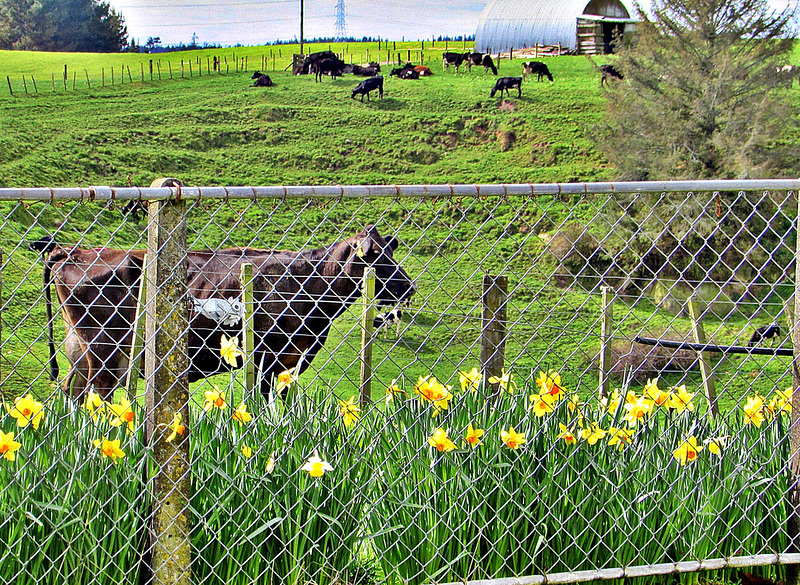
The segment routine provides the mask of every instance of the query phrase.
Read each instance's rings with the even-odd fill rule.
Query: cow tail
[[[49,375],[51,381],[57,381],[59,376],[59,370],[54,339],[52,302],[51,293],[51,260],[48,258],[44,260],[43,277],[43,282],[46,305],[47,331],[48,335],[49,361]]]

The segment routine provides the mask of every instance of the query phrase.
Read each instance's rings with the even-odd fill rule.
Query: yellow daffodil
[[[715,455],[721,456],[723,447],[723,438],[719,437],[715,438],[707,439],[704,443],[709,452]]]
[[[682,412],[685,410],[694,411],[694,405],[692,399],[695,393],[689,393],[687,390],[685,384],[678,387],[672,388],[672,392],[670,395],[669,406],[678,412]]]
[[[658,406],[668,406],[670,397],[669,393],[662,390],[658,387],[658,378],[654,379],[648,379],[643,392],[644,395],[651,400]]]
[[[576,392],[575,394],[570,395],[567,405],[570,413],[573,413],[580,408],[581,404],[579,396]]]
[[[639,422],[644,420],[652,411],[654,403],[645,396],[639,396],[635,402],[629,402],[624,405],[626,412],[622,419],[634,426]]]
[[[182,417],[181,413],[174,413],[173,420],[167,427],[171,430],[171,434],[167,437],[166,441],[171,442],[175,439],[177,435],[183,435],[185,431],[185,426],[181,423]]]
[[[764,407],[764,400],[757,394],[749,397],[744,407],[744,411],[745,417],[744,421],[745,425],[749,424],[753,424],[757,427],[761,426],[765,419],[763,411]]]
[[[607,432],[599,427],[596,423],[592,423],[587,427],[580,430],[581,438],[587,441],[591,445],[595,445],[598,441],[602,439],[606,436]]]
[[[276,463],[275,461],[275,457],[276,453],[274,450],[270,455],[266,465],[266,471],[268,474],[272,474],[274,472]]]
[[[97,440],[93,441],[94,446],[100,450],[103,456],[111,459],[112,463],[116,464],[117,460],[126,456],[125,452],[120,449],[120,440],[109,440],[104,437],[102,440]]]
[[[242,445],[241,450],[242,453],[244,457],[249,459],[252,455],[252,450],[249,446],[245,445]]]
[[[607,410],[607,412],[611,414],[615,414],[618,407],[621,401],[621,397],[618,389],[614,389],[610,396],[605,396],[601,398],[600,403],[603,408]]]
[[[14,432],[4,433],[0,430],[0,455],[8,461],[15,461],[15,452],[21,447],[21,443],[14,440]]]
[[[474,367],[469,372],[459,371],[459,381],[463,392],[472,391],[477,391],[481,381],[482,377],[476,366]]]
[[[327,471],[333,471],[333,467],[326,461],[320,458],[316,449],[315,448],[314,454],[309,458],[301,469],[308,472],[313,477],[321,477]]]
[[[294,368],[289,370],[285,370],[278,374],[276,390],[279,394],[290,387],[298,378],[294,375]]]
[[[347,401],[339,400],[339,406],[341,415],[346,428],[351,427],[359,418],[361,410],[355,402],[357,397],[353,396]]]
[[[13,406],[7,408],[9,415],[17,420],[17,427],[24,427],[30,424],[37,431],[43,416],[43,404],[35,400],[30,393],[25,396],[16,398]]]
[[[237,421],[240,425],[244,425],[252,420],[252,416],[247,410],[246,404],[242,402],[237,408],[234,412],[232,416],[233,420]]]
[[[238,337],[232,337],[228,338],[225,334],[222,334],[221,339],[221,343],[220,354],[224,361],[234,368],[238,366],[237,358],[245,356],[239,347],[239,341]]]
[[[546,372],[540,371],[535,382],[539,387],[542,394],[546,394],[558,399],[562,398],[565,392],[561,384],[561,379],[560,374],[556,371],[551,369]]]
[[[89,413],[93,420],[97,422],[99,415],[102,411],[104,405],[104,401],[98,394],[91,390],[87,394],[84,404],[84,407]]]
[[[773,411],[777,413],[782,413],[787,415],[791,415],[792,409],[793,387],[788,387],[785,391],[777,390],[775,395],[770,403]]]
[[[221,410],[226,408],[227,404],[225,400],[225,394],[214,384],[213,390],[205,391],[204,394],[205,399],[203,407],[204,411],[207,412],[211,411],[213,408],[217,408]]]
[[[397,397],[400,396],[404,396],[406,393],[399,387],[397,383],[398,379],[393,379],[386,389],[386,403],[387,405]]]
[[[495,384],[499,385],[500,389],[504,390],[512,394],[513,389],[516,388],[516,384],[513,381],[513,375],[505,371],[505,369],[501,369],[501,377],[493,376],[488,379],[490,384]]]
[[[674,458],[678,460],[681,466],[683,466],[697,459],[698,453],[704,448],[697,445],[696,437],[692,435],[681,444],[673,453]]]
[[[529,397],[531,401],[534,413],[537,418],[554,411],[554,403],[556,399],[554,395],[545,393],[543,394],[534,394]]]
[[[623,449],[626,445],[631,443],[633,431],[627,429],[611,427],[608,432],[609,436],[608,443],[609,446],[617,445],[619,449]]]
[[[108,404],[107,408],[111,412],[110,425],[116,427],[126,425],[128,432],[133,432],[135,425],[135,413],[132,411],[130,402],[126,398],[122,397],[119,404]]]
[[[465,439],[467,443],[473,448],[477,447],[481,442],[484,434],[484,430],[480,429],[475,429],[471,423],[470,423],[466,432]]]
[[[414,390],[422,400],[433,403],[435,410],[435,414],[448,409],[450,400],[454,397],[450,392],[451,386],[443,386],[435,377],[426,376],[419,378],[418,383],[414,386]]]
[[[447,452],[455,450],[457,447],[449,438],[445,429],[441,428],[437,428],[428,440],[429,444],[434,447],[440,452]]]
[[[525,434],[521,433],[517,433],[513,427],[509,427],[509,431],[501,430],[501,439],[506,446],[512,449],[516,449],[526,442]]]
[[[576,436],[567,426],[562,423],[559,423],[559,427],[560,431],[558,438],[564,440],[566,444],[571,445],[576,445],[578,440]]]

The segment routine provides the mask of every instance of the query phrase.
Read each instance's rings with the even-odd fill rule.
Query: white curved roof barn
[[[564,48],[575,49],[580,53],[607,52],[614,30],[623,30],[625,26],[636,21],[631,16],[635,13],[627,4],[627,0],[582,0],[494,0],[486,6],[480,17],[475,38],[475,50],[483,52],[498,52],[540,45],[560,45]],[[583,26],[579,30],[578,23],[579,19]],[[591,36],[594,40],[589,42]]]

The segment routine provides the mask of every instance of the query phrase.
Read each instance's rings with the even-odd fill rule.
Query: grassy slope
[[[272,88],[250,88],[249,72],[99,87],[94,72],[92,89],[53,93],[40,86],[39,95],[0,97],[0,186],[146,185],[156,176],[177,176],[189,185],[542,182],[588,181],[612,178],[610,170],[586,137],[586,130],[601,116],[604,97],[591,64],[584,57],[562,57],[548,61],[557,83],[525,83],[522,99],[512,98],[513,110],[499,109],[500,99],[488,97],[495,79],[478,72],[468,75],[442,74],[439,60],[431,60],[436,76],[414,82],[386,77],[386,98],[363,103],[348,99],[356,80],[352,76],[315,83],[313,78],[270,72],[277,85]],[[470,368],[475,362],[480,274],[491,269],[526,276],[513,284],[512,319],[525,315],[513,328],[509,354],[520,357],[515,368],[522,373],[541,366],[582,370],[597,350],[593,332],[599,309],[596,298],[552,288],[541,242],[534,235],[559,223],[567,210],[586,221],[602,210],[602,201],[543,200],[499,205],[491,219],[484,219],[497,202],[475,202],[465,211],[447,202],[418,204],[413,214],[381,202],[299,212],[298,204],[263,202],[238,214],[235,207],[213,203],[199,209],[191,226],[202,233],[195,245],[216,246],[234,243],[297,248],[330,241],[378,218],[398,231],[405,244],[400,257],[420,285],[419,311],[403,339],[378,342],[379,378],[386,383],[404,367],[407,381],[432,371],[446,380],[460,363]],[[6,391],[12,393],[41,373],[45,348],[41,339],[40,269],[31,253],[15,250],[21,241],[59,230],[60,239],[92,245],[141,246],[142,231],[107,209],[95,223],[96,207],[67,205],[59,209],[14,207],[0,237],[6,254],[15,249],[4,273],[6,288],[16,292],[5,313],[4,373],[17,365]],[[67,67],[92,69],[129,63],[133,72],[147,55],[63,55],[2,52],[9,73],[34,73],[40,79]],[[334,382],[358,372],[351,366],[354,349],[317,358],[320,379]],[[622,329],[632,334],[645,323],[656,331],[671,320],[644,301],[631,309]],[[355,349],[355,311],[342,318],[326,348],[334,348],[343,335]],[[465,259],[462,246],[446,238],[454,224],[458,241],[467,242],[477,235],[467,224],[477,216],[485,222]],[[785,364],[771,363],[759,386],[767,394],[785,371]],[[225,54],[248,55],[251,71],[265,53],[264,48],[228,49]],[[747,327],[743,320],[728,323],[720,341],[731,341]],[[518,75],[519,64],[503,61],[500,75]],[[735,380],[736,394],[747,392],[750,381]],[[734,357],[725,367],[731,374],[743,359]],[[585,393],[594,388],[594,377],[581,380]],[[336,391],[347,395],[353,383],[345,382]],[[509,149],[502,146],[513,131],[516,140]],[[227,236],[238,217],[245,223]],[[160,59],[190,59],[190,53]],[[566,380],[571,387],[578,384],[577,375]],[[284,63],[291,48],[281,47]],[[745,372],[763,367],[744,364]]]

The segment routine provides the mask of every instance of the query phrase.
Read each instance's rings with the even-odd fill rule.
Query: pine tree
[[[787,175],[797,176],[796,157],[783,143],[796,117],[789,102],[785,84],[793,79],[777,69],[785,64],[793,42],[792,11],[773,12],[766,0],[654,0],[652,18],[638,8],[639,22],[632,42],[620,47],[617,65],[625,79],[611,85],[605,122],[595,132],[599,147],[616,166],[621,178],[634,180],[663,179],[751,178]]]

